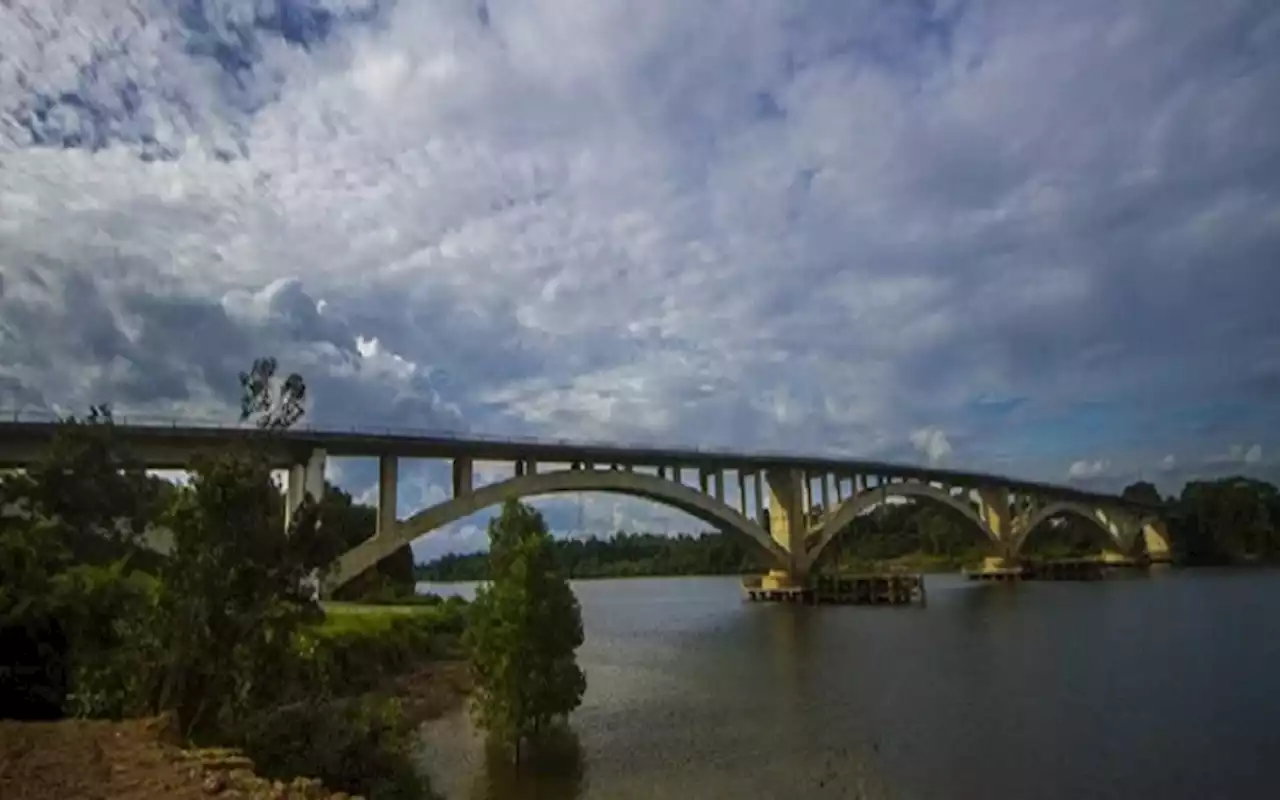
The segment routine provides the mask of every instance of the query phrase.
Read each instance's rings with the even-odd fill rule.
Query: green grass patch
[[[459,657],[461,635],[466,623],[467,603],[459,599],[451,599],[433,604],[394,606],[336,602],[323,604],[324,618],[304,629],[297,647],[309,669],[333,694],[347,694],[371,690],[387,679],[410,670],[428,660]]]

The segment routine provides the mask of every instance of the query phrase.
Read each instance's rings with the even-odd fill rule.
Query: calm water
[[[975,585],[947,576],[929,579],[927,608],[776,607],[741,603],[736,579],[660,579],[576,583],[588,639],[579,654],[590,684],[583,706],[572,718],[579,745],[543,775],[518,779],[488,763],[464,713],[425,727],[421,757],[437,789],[450,798],[844,798],[1243,798],[1280,796],[1280,572],[1168,571],[1148,577],[1076,584]]]

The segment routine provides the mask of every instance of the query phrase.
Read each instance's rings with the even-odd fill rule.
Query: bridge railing
[[[319,435],[335,434],[443,439],[490,442],[497,444],[551,445],[582,448],[665,450],[729,456],[735,454],[726,449],[698,445],[645,442],[609,441],[476,433],[466,429],[434,428],[418,428],[402,426],[344,425],[301,423],[290,427],[290,431],[311,433]],[[209,416],[172,416],[149,414],[112,414],[112,423],[124,426],[159,428],[192,428],[216,431],[254,431],[256,427],[253,422]],[[27,423],[58,423],[68,416],[48,410],[0,410],[0,422]],[[779,451],[753,451],[752,456],[793,458],[796,454]],[[839,458],[838,454],[814,457]],[[77,415],[77,419],[84,419],[87,415]]]
[[[672,444],[653,441],[643,442],[607,441],[474,433],[465,429],[399,427],[362,425],[355,426],[303,423],[291,427],[290,431],[320,435],[335,434],[362,436],[388,436],[408,438],[421,438],[520,445],[564,446],[568,448],[663,451],[699,454],[711,458],[735,459],[745,456],[725,448],[683,444]],[[112,421],[120,425],[157,428],[190,428],[217,431],[252,431],[257,429],[251,422],[212,416],[177,416],[154,414],[112,414]],[[57,423],[67,416],[51,410],[22,408],[18,409],[0,409],[0,423]],[[811,458],[817,460],[841,461],[849,458],[847,454],[834,452],[801,454],[774,450],[752,450],[748,457],[760,459],[776,458],[789,461]],[[1034,483],[978,473],[963,473],[964,477],[1006,481],[1025,486]],[[929,467],[921,465],[883,463],[882,467],[888,472],[897,469],[930,471]],[[1038,488],[1088,496],[1092,493],[1069,487],[1040,484]]]

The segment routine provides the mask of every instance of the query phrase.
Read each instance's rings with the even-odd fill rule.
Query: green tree
[[[1163,502],[1159,492],[1154,485],[1146,481],[1139,481],[1124,487],[1121,496],[1127,500],[1159,506]]]
[[[24,473],[9,473],[0,478],[0,654],[0,706],[19,716],[56,717],[67,711],[87,708],[111,715],[133,707],[125,693],[137,670],[112,667],[128,622],[116,623],[128,615],[132,620],[146,605],[150,579],[129,569],[130,558],[142,554],[135,541],[145,528],[159,496],[155,484],[140,468],[121,457],[111,437],[110,410],[103,406],[93,408],[87,420],[62,419],[48,447]]]
[[[241,422],[253,419],[258,427],[265,430],[287,429],[297,423],[305,415],[306,387],[304,380],[298,373],[292,373],[282,381],[276,381],[277,361],[274,357],[256,358],[249,372],[242,372],[239,377],[242,389],[241,404]]]
[[[309,581],[341,551],[343,544],[321,526],[318,504],[308,500],[292,515],[289,530],[285,530],[280,492],[271,475],[271,464],[252,446],[233,446],[222,452],[196,460],[190,485],[181,491],[163,519],[174,536],[173,550],[161,573],[155,629],[163,656],[156,707],[173,713],[187,736],[230,730],[237,716],[266,705],[279,690],[276,666],[288,658],[292,640],[301,623],[320,614]],[[306,388],[301,376],[292,373],[280,386],[275,383],[275,359],[257,359],[251,372],[241,374],[242,419],[253,419],[262,430],[282,430],[301,419]]]
[[[406,545],[380,561],[375,567],[364,572],[335,592],[333,599],[339,600],[371,602],[391,601],[415,594],[416,577],[412,549]],[[356,503],[349,493],[331,484],[326,484],[324,495],[319,504],[320,519],[327,536],[331,536],[341,543],[344,550],[352,549],[371,536],[375,530],[377,511],[373,506]]]
[[[580,608],[570,586],[556,568],[553,542],[540,513],[514,499],[504,504],[500,515],[489,523],[491,582],[478,590],[464,639],[476,687],[473,707],[478,724],[503,744],[514,746],[517,762],[522,741],[537,742],[554,721],[565,716],[579,705],[585,689],[585,677],[576,662],[575,652],[584,639]]]

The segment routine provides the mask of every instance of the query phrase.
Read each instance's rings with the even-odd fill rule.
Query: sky
[[[936,464],[1112,490],[1141,478],[1175,493],[1187,479],[1238,474],[1280,479],[1280,7],[1272,0],[954,0],[115,0],[0,0],[0,410],[75,412],[106,401],[124,416],[234,418],[239,372],[261,354],[303,374],[311,391],[310,423],[830,454]],[[553,528],[691,530],[695,522],[634,500],[594,496],[545,504]],[[438,464],[402,468],[401,514],[446,497],[447,472]],[[483,540],[481,518],[419,541],[419,556],[476,548]],[[376,464],[334,461],[331,477],[367,498]],[[510,469],[485,466],[481,480],[499,480]]]

